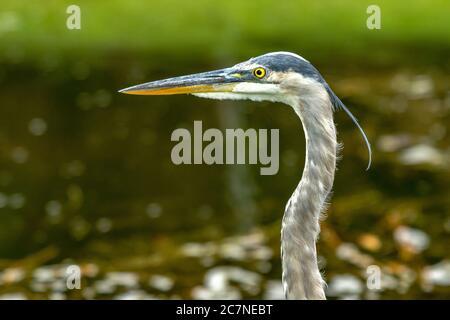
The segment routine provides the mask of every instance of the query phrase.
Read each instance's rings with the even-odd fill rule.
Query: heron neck
[[[282,246],[283,284],[287,299],[325,299],[324,284],[318,265],[316,247],[316,243],[320,230],[319,218],[326,204],[327,197],[332,189],[336,164],[337,143],[335,126],[333,120],[333,111],[328,98],[318,102],[300,101],[292,106],[301,119],[306,140],[306,158],[302,178],[290,199],[287,205],[282,224]]]

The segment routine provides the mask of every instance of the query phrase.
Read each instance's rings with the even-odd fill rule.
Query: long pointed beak
[[[121,93],[140,95],[163,95],[182,94],[197,93],[220,92],[232,92],[236,84],[242,81],[236,73],[235,74],[231,68],[228,68],[219,70],[183,76],[145,83],[120,90]]]

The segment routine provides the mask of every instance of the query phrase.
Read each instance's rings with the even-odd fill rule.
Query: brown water
[[[155,78],[207,69],[212,66],[199,66],[194,70],[162,70],[151,73],[132,65],[114,72],[78,61],[59,71],[50,67],[3,66],[0,79],[0,297],[69,299],[74,298],[281,298],[279,238],[280,224],[285,204],[301,176],[304,156],[304,138],[298,118],[289,108],[279,104],[204,100],[189,96],[155,97],[130,97],[116,93],[117,89]],[[358,131],[342,111],[336,114],[339,136],[344,146],[330,206],[324,221],[318,247],[331,298],[450,298],[449,235],[450,231],[449,146],[450,95],[448,74],[433,68],[405,68],[391,70],[357,71],[322,69],[328,81],[362,123],[374,148],[373,167],[366,172],[366,151]],[[260,176],[258,165],[198,166],[174,165],[170,158],[172,130],[180,127],[191,128],[194,120],[202,120],[204,127],[231,128],[280,128],[280,170],[276,176]],[[80,290],[68,290],[65,284],[66,266],[78,264],[83,272]],[[366,268],[377,265],[383,273],[381,291],[366,288]]]

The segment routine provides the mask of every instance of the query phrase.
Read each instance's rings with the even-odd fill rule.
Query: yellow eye
[[[264,68],[260,67],[253,69],[253,75],[257,78],[262,79],[266,74],[266,70]]]

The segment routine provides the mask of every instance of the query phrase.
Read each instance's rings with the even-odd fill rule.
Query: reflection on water
[[[116,89],[143,80],[134,70],[108,74],[107,70],[94,70],[86,63],[78,62],[65,74],[5,68],[1,91],[0,126],[0,298],[100,299],[219,298],[282,298],[279,240],[280,223],[285,203],[302,174],[304,143],[300,124],[294,113],[284,106],[267,103],[207,101],[191,97],[129,97],[116,94]],[[336,115],[340,140],[344,142],[343,158],[339,164],[331,206],[323,223],[319,247],[320,259],[328,285],[329,298],[448,298],[450,294],[450,263],[448,252],[450,227],[449,208],[449,134],[450,95],[448,75],[432,70],[400,70],[370,73],[334,72],[340,76],[327,78],[346,103],[360,119],[375,149],[373,168],[365,173],[366,153],[357,130],[342,113]],[[186,127],[201,118],[207,127],[230,128],[280,128],[280,170],[277,176],[260,176],[258,166],[174,166],[170,160],[170,134],[175,128]],[[66,289],[67,266],[79,264],[82,274],[80,291]],[[380,271],[380,288],[369,290],[366,284],[367,272],[372,265]]]

